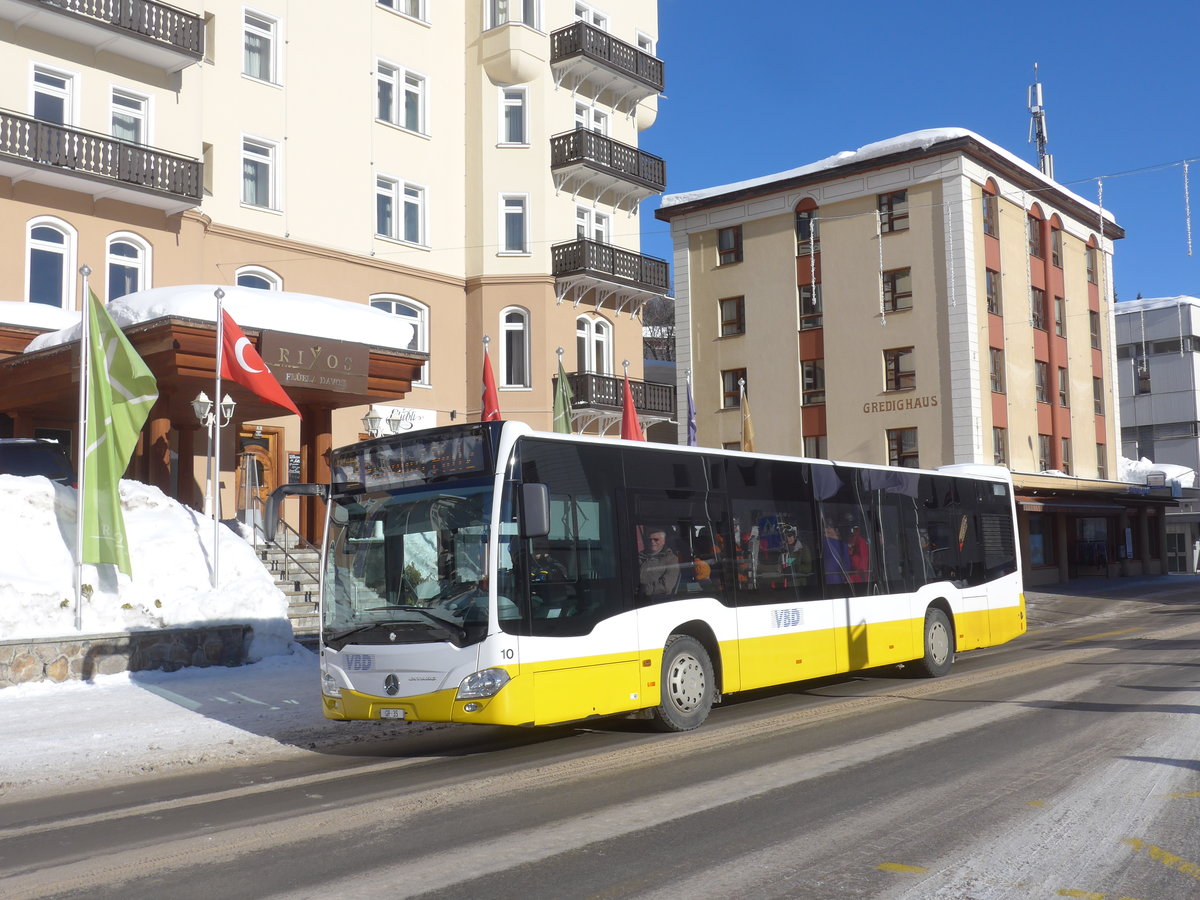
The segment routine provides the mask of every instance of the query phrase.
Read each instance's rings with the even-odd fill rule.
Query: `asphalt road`
[[[427,896],[472,898],[771,897],[828,898],[1200,898],[1200,593],[1190,579],[1147,587],[1133,582],[1106,596],[1030,594],[1030,633],[1006,646],[961,655],[947,678],[920,681],[889,670],[731,697],[698,732],[664,737],[626,720],[544,730],[455,728],[289,762],[56,797],[2,809],[8,821],[0,824],[0,892],[6,897],[258,897]]]

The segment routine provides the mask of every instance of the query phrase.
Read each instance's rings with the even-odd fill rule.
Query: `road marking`
[[[1145,852],[1151,859],[1192,878],[1200,881],[1200,865],[1186,860],[1161,848],[1136,838],[1126,838],[1122,842],[1131,847],[1137,852]]]
[[[885,862],[876,867],[881,870],[888,871],[906,873],[925,873],[929,871],[926,867],[890,862]]]
[[[1143,631],[1144,629],[1135,627],[1091,635],[1065,640],[1063,644],[1075,644],[1098,640]]]

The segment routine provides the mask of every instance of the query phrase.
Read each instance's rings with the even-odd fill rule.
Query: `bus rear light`
[[[475,699],[486,699],[496,695],[510,679],[508,672],[500,668],[489,668],[470,674],[463,679],[458,688],[456,697],[460,700]]]

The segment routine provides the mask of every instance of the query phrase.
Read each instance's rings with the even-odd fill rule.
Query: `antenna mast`
[[[1038,78],[1038,64],[1034,63],[1034,82],[1028,89],[1028,108],[1031,114],[1031,119],[1029,129],[1029,142],[1036,143],[1039,159],[1039,167],[1043,174],[1052,179],[1054,175],[1053,170],[1053,156],[1046,151],[1048,139],[1045,110],[1043,103],[1042,86]]]

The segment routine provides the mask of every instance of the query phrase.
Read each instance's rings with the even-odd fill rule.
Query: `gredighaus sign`
[[[362,393],[366,391],[368,379],[369,349],[367,345],[264,330],[261,337],[261,355],[277,378],[286,387],[305,387],[345,393]]]
[[[924,396],[907,397],[881,401],[873,401],[864,403],[862,409],[864,413],[880,413],[911,410],[936,407],[940,404],[937,395],[928,395]]]

